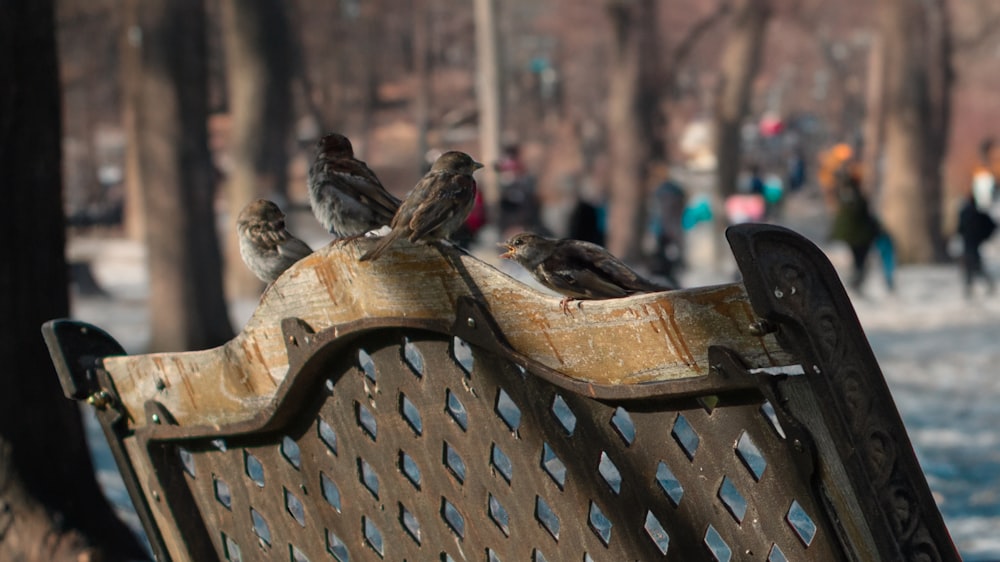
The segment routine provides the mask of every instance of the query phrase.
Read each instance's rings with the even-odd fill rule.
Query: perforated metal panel
[[[225,560],[547,560],[837,560],[821,513],[803,482],[792,475],[794,460],[771,404],[755,391],[696,399],[602,403],[556,387],[496,355],[446,335],[416,330],[380,330],[360,338],[324,360],[310,400],[298,406],[298,418],[282,432],[264,436],[191,440],[177,445],[171,466],[161,468],[183,475],[218,558]]]

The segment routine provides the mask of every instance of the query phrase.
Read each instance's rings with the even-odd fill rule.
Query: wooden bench
[[[457,249],[403,246],[371,264],[356,261],[366,243],[326,246],[297,264],[270,287],[244,331],[222,347],[198,352],[126,356],[112,338],[94,326],[63,320],[48,323],[43,330],[68,397],[94,404],[158,560],[305,560],[516,561],[735,560],[959,560],[870,347],[834,269],[815,245],[781,227],[744,224],[727,233],[744,282],[586,303],[566,316],[556,297],[540,294]]]

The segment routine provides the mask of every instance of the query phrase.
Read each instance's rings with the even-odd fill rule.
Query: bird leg
[[[569,303],[576,301],[578,309],[582,310],[582,300],[571,297],[564,297],[560,302],[560,306],[564,314],[572,316],[572,311],[569,306]]]

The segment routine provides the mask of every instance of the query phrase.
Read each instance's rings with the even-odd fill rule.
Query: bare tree
[[[489,216],[496,217],[500,199],[498,179],[494,167],[500,156],[500,141],[502,117],[502,106],[499,50],[497,32],[497,14],[495,0],[475,0],[474,8],[476,36],[476,89],[479,113],[480,159],[487,165],[483,172],[483,199]]]
[[[749,111],[753,82],[759,70],[766,29],[771,11],[770,0],[734,0],[730,25],[719,66],[720,77],[715,109],[715,133],[716,155],[718,161],[717,184],[718,193],[722,198],[736,192],[736,184],[741,165],[741,126]]]
[[[941,225],[942,189],[941,163],[944,156],[950,109],[950,92],[952,77],[947,11],[944,2],[912,2],[904,0],[888,0],[880,4],[880,22],[885,60],[884,145],[884,177],[882,187],[882,219],[896,245],[898,258],[904,262],[930,262],[945,255]]]
[[[61,114],[52,1],[25,2],[0,0],[0,101],[0,164],[5,174],[0,191],[11,212],[0,228],[10,247],[0,275],[0,354],[5,359],[0,374],[0,519],[0,560],[39,562],[100,559],[119,560],[145,558],[145,554],[127,528],[116,517],[97,486],[85,442],[78,407],[64,397],[38,328],[46,320],[68,316],[67,269],[64,257],[65,236],[61,190]]]
[[[290,32],[284,4],[281,0],[223,0],[222,13],[230,113],[232,120],[230,147],[233,165],[227,180],[227,190],[230,226],[226,231],[226,281],[229,297],[249,297],[259,295],[262,285],[241,262],[235,226],[236,215],[246,203],[260,196],[285,200],[287,193],[288,145],[291,120],[291,95]]]
[[[181,350],[210,347],[222,343],[233,336],[223,294],[221,267],[214,208],[216,174],[209,154],[206,125],[207,115],[206,75],[205,10],[202,1],[143,0],[139,5],[138,20],[142,28],[142,74],[137,110],[140,172],[145,199],[147,246],[149,255],[150,301],[152,332],[150,348],[154,350]]]
[[[662,150],[655,154],[656,136],[660,124],[657,111],[659,95],[655,61],[658,53],[656,37],[656,0],[611,0],[607,6],[613,34],[608,100],[608,112],[610,175],[608,249],[625,260],[635,261],[640,258],[640,242],[645,226],[644,206],[648,185],[648,165],[652,157],[663,157]]]

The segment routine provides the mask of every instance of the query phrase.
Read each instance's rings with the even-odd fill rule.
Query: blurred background
[[[441,151],[459,148],[488,165],[478,176],[487,219],[462,230],[461,244],[499,267],[495,242],[523,229],[599,242],[649,276],[691,286],[732,281],[736,268],[720,234],[728,224],[761,220],[788,225],[822,246],[845,279],[957,544],[968,560],[1000,560],[999,306],[991,282],[979,283],[974,273],[996,274],[1000,251],[990,236],[972,245],[960,227],[963,208],[996,217],[995,174],[1000,171],[997,89],[1000,85],[1000,4],[992,0],[700,0],[693,2],[658,0],[59,0],[23,25],[53,28],[61,110],[61,182],[71,296],[68,313],[106,328],[132,353],[206,348],[229,340],[252,313],[263,287],[239,261],[234,216],[252,198],[270,197],[289,214],[289,229],[317,248],[332,240],[310,215],[305,180],[317,138],[330,131],[343,132],[389,190],[403,198]],[[98,476],[124,511],[127,500],[107,456],[97,458]],[[969,270],[971,246],[981,245],[981,271]]]

